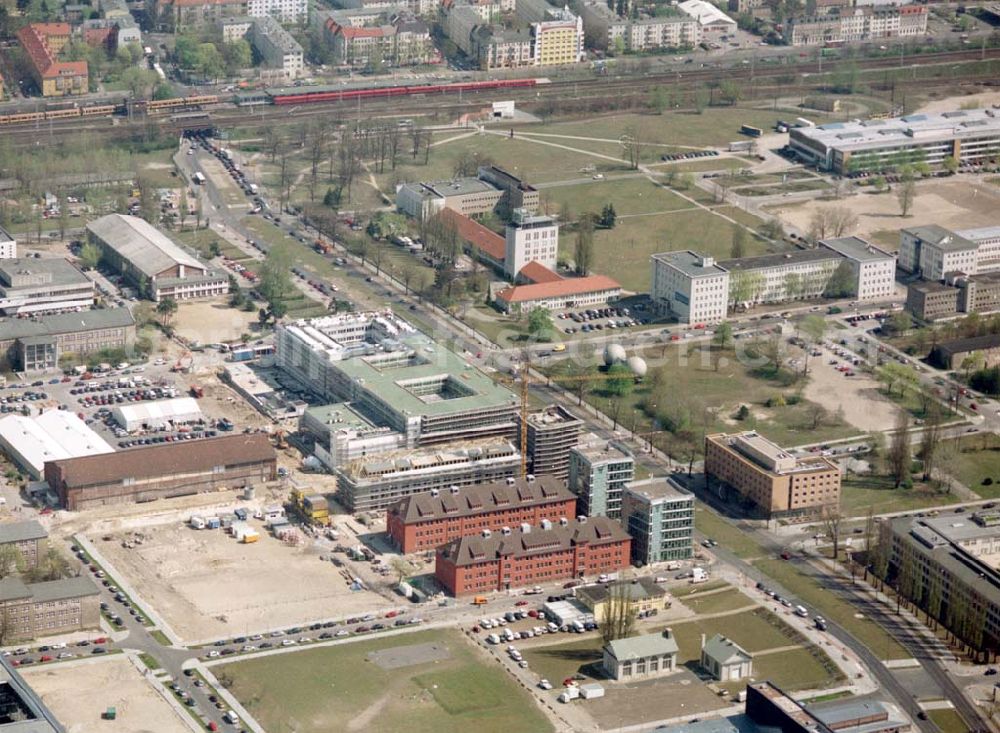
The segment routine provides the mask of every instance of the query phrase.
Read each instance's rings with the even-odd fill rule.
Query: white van
[[[233,710],[229,710],[224,714],[223,719],[224,721],[232,725],[239,725],[239,719]]]
[[[794,610],[795,614],[803,618],[808,618],[808,612],[806,608],[800,605],[797,605]]]

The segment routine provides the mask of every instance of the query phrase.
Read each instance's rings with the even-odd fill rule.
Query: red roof
[[[71,32],[71,26],[67,23],[51,22],[53,23],[36,23],[31,25],[40,36],[69,36]]]
[[[450,208],[443,208],[440,215],[445,222],[454,225],[459,236],[471,245],[499,262],[503,262],[506,255],[506,248],[505,239],[488,228]]]
[[[556,282],[562,280],[562,277],[540,263],[533,260],[527,264],[520,270],[519,275],[535,284]]]
[[[351,38],[380,37],[386,35],[382,27],[360,27],[340,26],[338,31],[333,32],[338,32],[346,38]]]
[[[50,50],[46,40],[49,35],[69,35],[69,25],[61,23],[42,23],[28,25],[18,31],[17,36],[22,48],[39,75],[44,78],[51,78],[70,75],[87,76],[88,70],[87,62],[57,62]]]
[[[579,278],[561,279],[557,281],[504,288],[497,295],[498,299],[508,303],[516,303],[527,302],[549,298],[566,297],[588,293],[612,290],[620,290],[620,284],[611,278],[603,275],[593,275]]]

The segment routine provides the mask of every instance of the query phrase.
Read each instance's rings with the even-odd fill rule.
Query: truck
[[[206,526],[206,522],[204,518],[198,515],[194,515],[189,519],[190,526],[194,529],[204,529]]]
[[[488,598],[485,596],[475,596],[472,603],[476,606],[484,605],[488,603]]]
[[[332,246],[328,243],[324,242],[320,239],[316,239],[314,243],[314,247],[315,251],[321,254],[328,254],[332,252]]]
[[[197,185],[203,185],[206,181],[204,174],[197,170],[192,177],[193,182]]]
[[[200,385],[194,384],[190,386],[189,391],[191,396],[195,398],[200,398],[204,397],[204,389]]]
[[[693,584],[701,583],[708,580],[708,575],[704,569],[700,567],[694,567],[691,572],[691,577],[690,582]]]
[[[589,683],[580,686],[580,696],[585,699],[594,699],[602,697],[605,695],[605,691],[604,687],[597,683]]]
[[[567,703],[580,697],[580,687],[574,684],[573,685],[567,686],[558,697],[559,702]]]

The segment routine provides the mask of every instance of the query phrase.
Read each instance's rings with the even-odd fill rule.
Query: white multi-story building
[[[891,298],[895,293],[895,281],[896,257],[860,238],[852,236],[819,241],[819,246],[836,252],[844,257],[844,262],[841,266],[851,267],[852,280],[855,284],[855,293],[857,300],[870,301]]]
[[[302,75],[304,68],[303,50],[300,44],[272,17],[256,18],[249,31],[249,39],[256,52],[261,56],[265,65],[270,68],[280,70],[288,79],[295,79]]]
[[[306,20],[308,15],[308,0],[247,0],[247,12],[249,16],[257,18],[272,17],[284,23],[300,22]]]
[[[547,216],[535,216],[522,209],[515,209],[512,213],[512,219],[505,230],[505,253],[504,268],[506,273],[511,279],[515,279],[524,266],[533,261],[537,262],[551,270],[556,270],[559,235],[559,224],[554,218]]]
[[[785,41],[791,45],[796,46],[826,43],[857,42],[885,38],[924,35],[927,29],[927,7],[912,5],[900,7],[861,7],[862,3],[858,3],[858,7],[841,9],[837,12],[824,15],[804,16],[791,19],[785,26]]]
[[[701,25],[689,15],[683,14],[628,19],[617,15],[602,0],[595,0],[581,5],[581,16],[588,42],[599,49],[614,48],[620,38],[625,50],[637,52],[664,48],[696,47],[701,40]]]
[[[963,273],[967,275],[978,275],[1000,270],[1000,227],[992,227],[954,231],[935,225],[902,229],[900,233],[899,265],[902,270],[920,275],[927,280],[942,280],[947,273]]]
[[[17,257],[17,246],[15,238],[11,234],[0,226],[0,259],[11,259]]]
[[[718,265],[714,259],[691,251],[676,251],[653,255],[651,298],[658,310],[675,314],[681,322],[694,323],[714,323],[723,321],[726,317],[728,303],[730,274]]]

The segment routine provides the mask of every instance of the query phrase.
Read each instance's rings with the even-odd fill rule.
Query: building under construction
[[[568,474],[570,451],[577,445],[582,427],[582,421],[562,406],[550,405],[540,412],[529,414],[527,420],[526,441],[531,473],[535,475],[551,475],[561,479],[566,479]]]
[[[351,512],[383,510],[409,495],[434,490],[449,490],[454,486],[459,487],[502,480],[520,474],[521,454],[511,441],[501,438],[490,439],[421,450],[402,450],[373,457],[356,459],[338,468],[338,499]]]

